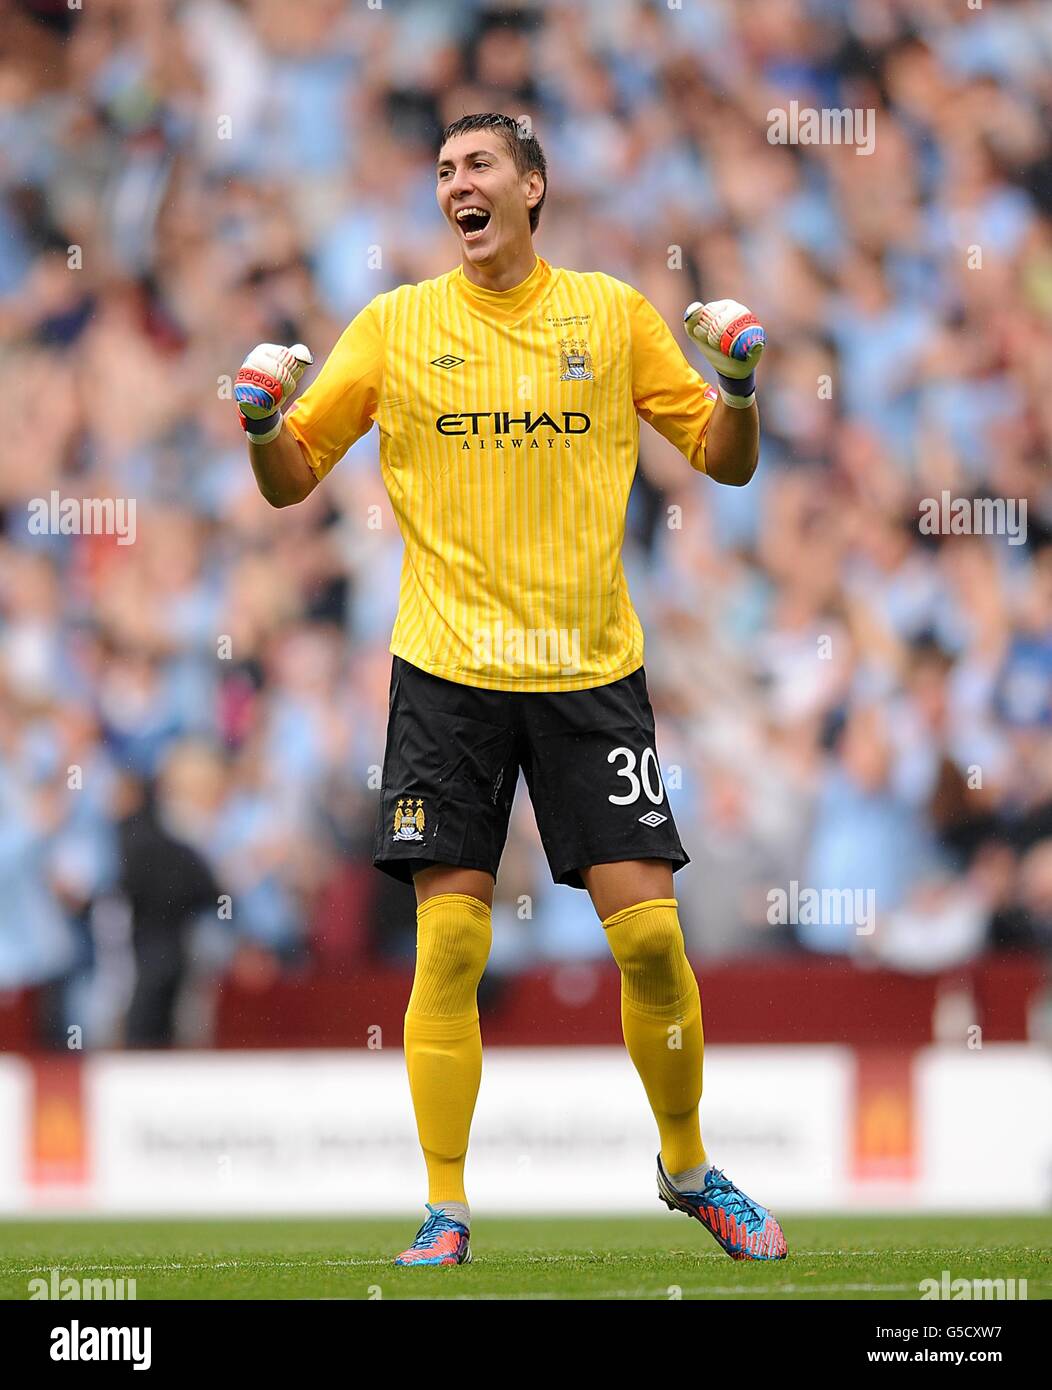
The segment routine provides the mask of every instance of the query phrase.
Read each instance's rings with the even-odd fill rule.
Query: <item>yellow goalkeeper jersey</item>
[[[376,296],[348,325],[317,377],[285,417],[320,480],[375,422],[380,432],[381,471],[405,545],[392,652],[427,672],[465,685],[524,692],[586,689],[618,680],[643,664],[643,633],[629,595],[621,558],[627,503],[638,457],[638,420],[641,416],[681,450],[695,470],[705,469],[705,434],[717,395],[687,361],[662,317],[637,290],[605,274],[554,269],[540,257],[526,281],[498,293],[473,285],[460,270]]]

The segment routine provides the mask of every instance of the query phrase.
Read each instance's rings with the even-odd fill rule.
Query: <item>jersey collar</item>
[[[494,291],[475,285],[465,277],[462,266],[453,271],[452,282],[455,290],[481,317],[507,324],[518,322],[544,297],[551,285],[552,271],[550,264],[538,255],[530,275],[518,285],[506,291]]]

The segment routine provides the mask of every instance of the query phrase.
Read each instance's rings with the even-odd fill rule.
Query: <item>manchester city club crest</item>
[[[425,817],[422,800],[416,799],[414,810],[412,797],[398,800],[394,815],[393,830],[393,840],[397,842],[412,841],[421,842],[424,838]]]
[[[593,380],[592,360],[588,347],[582,339],[560,340],[560,380]]]

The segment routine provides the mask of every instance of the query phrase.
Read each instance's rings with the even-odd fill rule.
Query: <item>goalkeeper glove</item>
[[[747,409],[755,400],[755,368],[763,352],[766,342],[765,331],[755,316],[743,304],[725,298],[705,305],[695,302],[685,310],[684,321],[687,332],[716,369],[721,397],[732,408]]]
[[[300,378],[307,366],[313,363],[312,353],[302,344],[296,344],[289,348],[265,342],[257,346],[245,359],[235,379],[234,396],[239,408],[242,425],[252,443],[263,444],[275,439],[284,423],[278,406],[293,395]]]

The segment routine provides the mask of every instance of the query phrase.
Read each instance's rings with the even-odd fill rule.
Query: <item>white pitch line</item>
[[[362,1259],[292,1260],[277,1261],[267,1258],[219,1261],[215,1260],[188,1261],[171,1263],[147,1260],[132,1264],[110,1264],[72,1265],[64,1262],[47,1265],[29,1265],[18,1268],[9,1265],[10,1274],[48,1272],[56,1268],[67,1274],[93,1274],[103,1272],[140,1272],[144,1271],[169,1272],[188,1270],[209,1270],[264,1267],[273,1268],[370,1267],[383,1268],[392,1262],[387,1259],[366,1260]]]
[[[790,1295],[803,1292],[815,1294],[868,1292],[875,1293],[906,1292],[920,1293],[915,1285],[892,1285],[858,1284],[802,1286],[789,1284],[755,1288],[744,1286],[702,1286],[681,1288],[683,1297],[697,1296],[744,1296],[769,1297],[780,1294]],[[471,1293],[449,1295],[449,1301],[513,1301],[517,1300],[574,1301],[602,1301],[627,1298],[650,1301],[679,1302],[651,1288],[605,1290],[584,1299],[567,1293]],[[399,1295],[396,1301],[425,1301],[437,1299],[439,1295]]]
[[[162,1258],[147,1256],[133,1263],[73,1264],[56,1255],[51,1263],[24,1263],[13,1259],[0,1261],[12,1273],[31,1273],[60,1268],[72,1274],[110,1271],[119,1272],[146,1269],[224,1269],[259,1266],[280,1267],[359,1267],[382,1266],[388,1263],[388,1256],[369,1259],[342,1257],[319,1258],[313,1257],[279,1260],[264,1255],[225,1260],[201,1259],[166,1260]],[[527,1265],[560,1265],[564,1263],[599,1266],[658,1258],[669,1260],[686,1259],[693,1261],[723,1261],[728,1257],[720,1251],[674,1249],[657,1255],[653,1252],[623,1252],[597,1253],[589,1257],[583,1252],[547,1255],[494,1250],[493,1254]],[[790,1250],[790,1259],[795,1263],[803,1263],[809,1259],[835,1256],[847,1259],[863,1258],[912,1257],[929,1260],[940,1254],[952,1253],[959,1258],[971,1259],[1004,1254],[1003,1248],[948,1247],[896,1250],[864,1251]],[[476,1262],[488,1258],[484,1255],[476,1257]]]

